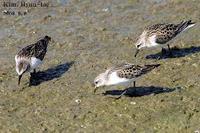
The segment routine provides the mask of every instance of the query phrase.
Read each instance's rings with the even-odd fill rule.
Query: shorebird
[[[131,82],[135,82],[138,78],[154,69],[155,68],[161,65],[159,64],[145,65],[139,66],[141,65],[137,65],[125,63],[125,64],[120,65],[115,67],[112,67],[108,69],[103,73],[99,74],[95,79],[94,82],[95,88],[94,93],[96,92],[97,88],[102,86],[117,85],[125,85],[125,86],[130,84]],[[118,99],[127,92],[127,89],[125,89],[121,95],[116,99]]]
[[[179,34],[188,29],[194,26],[196,24],[190,20],[188,21],[182,21],[181,23],[177,24],[157,24],[147,27],[140,36],[135,45],[137,50],[136,49],[135,57],[136,57],[140,49],[146,48],[155,47],[159,46],[162,47],[162,54],[164,50],[163,47],[168,46],[168,51],[169,49],[170,54],[172,54],[168,42],[174,38]]]
[[[16,67],[16,71],[18,75],[18,85],[20,85],[20,81],[22,77],[23,74],[27,72],[31,72],[33,69],[33,73],[36,73],[36,68],[40,66],[38,65],[42,65],[41,64],[47,51],[47,47],[49,42],[51,39],[51,37],[47,36],[44,37],[44,38],[40,40],[33,44],[27,46],[21,49],[15,57]]]

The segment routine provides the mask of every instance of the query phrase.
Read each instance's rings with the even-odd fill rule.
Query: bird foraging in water
[[[47,51],[47,47],[49,42],[51,39],[51,37],[47,36],[44,37],[44,38],[40,40],[33,44],[27,46],[21,49],[15,57],[16,67],[16,71],[18,75],[18,85],[20,85],[20,82],[23,74],[27,72],[29,72],[33,70],[34,73],[36,73],[36,69],[42,62]]]
[[[96,92],[97,88],[101,86],[118,85],[126,85],[130,84],[130,83],[135,81],[140,77],[145,74],[149,72],[155,68],[159,66],[160,66],[160,64],[144,65],[143,66],[131,64],[126,63],[115,67],[112,67],[108,69],[103,73],[99,74],[95,79],[94,82],[95,88],[94,92]],[[119,97],[116,98],[118,99],[127,92],[127,88]]]
[[[135,58],[139,52],[140,49],[146,48],[155,47],[159,46],[162,47],[162,54],[164,50],[163,47],[167,45],[170,53],[171,55],[170,47],[167,43],[174,38],[179,34],[188,29],[194,26],[196,24],[190,20],[188,21],[182,21],[181,23],[177,24],[157,24],[147,27],[140,36],[135,45],[136,47],[136,49]]]

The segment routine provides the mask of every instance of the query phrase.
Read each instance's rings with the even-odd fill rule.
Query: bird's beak
[[[55,43],[55,40],[51,39],[50,41],[51,43]]]
[[[135,56],[136,57],[139,52],[139,49],[136,49]]]
[[[98,87],[95,86],[94,93],[95,94],[98,88]]]
[[[22,75],[19,75],[18,78],[18,85],[20,85],[20,80],[21,82]]]

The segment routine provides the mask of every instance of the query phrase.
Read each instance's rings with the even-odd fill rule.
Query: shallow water
[[[75,0],[69,1],[62,0],[58,1],[49,1],[52,7],[46,8],[29,8],[27,16],[6,16],[1,13],[0,18],[0,60],[1,64],[0,69],[0,132],[108,132],[193,132],[200,129],[200,85],[199,52],[200,50],[199,27],[198,23],[200,14],[199,10],[200,4],[198,0],[163,0],[155,0],[151,1],[145,0],[130,0],[126,1],[118,0],[99,0],[95,1],[89,0]],[[197,23],[195,27],[182,34],[170,44],[179,48],[173,50],[175,57],[171,58],[167,56],[157,60],[160,55],[160,49],[144,50],[140,52],[137,59],[133,57],[135,50],[134,43],[144,27],[152,24],[166,22],[177,23],[186,19],[191,19]],[[97,95],[93,94],[94,89],[92,86],[93,79],[107,68],[124,62],[135,63],[141,64],[160,63],[160,67],[138,80],[136,89],[130,87],[128,93],[119,100],[114,99],[125,87],[112,86],[99,88]],[[37,75],[26,74],[22,79],[21,86],[17,87],[17,76],[15,70],[15,66],[14,57],[18,50],[28,44],[33,43],[45,35],[50,35],[53,40],[50,44],[44,62]],[[6,10],[1,8],[0,11]]]

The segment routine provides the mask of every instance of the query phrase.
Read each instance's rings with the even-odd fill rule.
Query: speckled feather
[[[159,64],[147,65],[142,66],[131,64],[122,64],[122,65],[111,68],[108,74],[108,76],[110,72],[111,73],[115,71],[117,71],[117,75],[121,78],[131,79],[136,78],[144,74],[145,74],[155,68],[159,66]]]
[[[145,28],[144,32],[146,32],[148,37],[155,35],[156,35],[156,43],[163,44],[164,44],[172,39],[177,35],[184,30],[190,25],[195,24],[190,20],[188,21],[182,21],[181,23],[177,24],[156,24]]]
[[[45,55],[47,51],[48,42],[51,38],[47,36],[45,38],[40,40],[34,44],[29,45],[20,50],[18,54],[16,54],[20,57],[27,57],[25,58],[29,57],[27,58],[35,57],[41,60],[41,61],[43,60]]]

